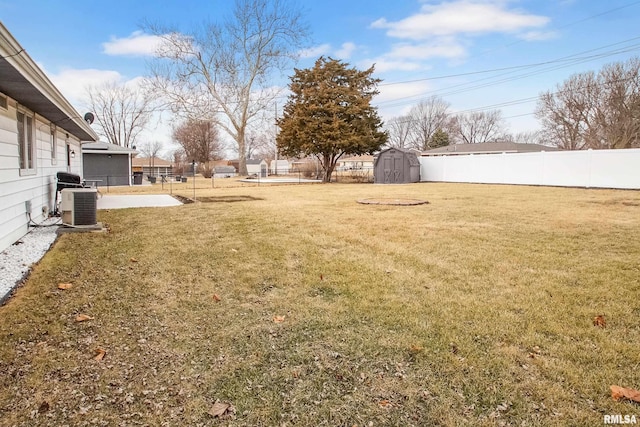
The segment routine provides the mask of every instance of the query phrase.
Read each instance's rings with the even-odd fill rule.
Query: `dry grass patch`
[[[639,323],[640,307],[640,196],[637,192],[525,187],[435,184],[389,186],[321,185],[201,189],[198,196],[239,203],[195,203],[177,208],[101,211],[99,219],[111,225],[110,235],[65,234],[39,264],[28,281],[0,312],[0,425],[139,425],[437,425],[595,425],[602,423],[603,414],[638,414],[638,405],[611,400],[609,385],[640,387]],[[360,198],[424,198],[431,204],[411,207],[369,206],[356,203]],[[233,411],[220,419],[212,415],[215,402],[231,402]],[[94,360],[96,348],[107,350],[102,361]],[[594,326],[594,316],[606,318],[606,327]],[[77,314],[87,314],[95,319],[76,323]],[[57,283],[73,283],[71,290],[57,290]]]

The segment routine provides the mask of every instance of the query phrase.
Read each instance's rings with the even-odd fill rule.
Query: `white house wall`
[[[79,140],[71,135],[67,139],[67,134],[62,128],[57,128],[56,149],[57,159],[52,162],[50,138],[50,122],[37,115],[34,116],[35,127],[34,140],[36,149],[35,158],[35,174],[20,176],[16,114],[16,103],[9,99],[9,105],[7,110],[0,108],[0,196],[2,201],[0,205],[0,252],[28,232],[28,218],[25,201],[31,201],[31,216],[34,221],[42,221],[45,217],[44,213],[54,210],[56,175],[57,171],[68,171],[81,175],[82,159]],[[67,168],[67,141],[76,154],[71,160],[71,167]]]
[[[421,166],[421,181],[511,184],[601,188],[640,189],[640,149],[556,151],[547,152],[464,155],[423,156],[419,158]]]

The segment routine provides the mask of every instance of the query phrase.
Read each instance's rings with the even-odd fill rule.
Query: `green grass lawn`
[[[63,235],[35,268],[26,284],[0,310],[0,425],[145,425],[316,426],[602,425],[604,414],[640,415],[638,404],[612,401],[608,386],[640,387],[640,192],[511,186],[432,184],[389,186],[361,184],[208,187],[206,183],[197,187],[201,202],[170,208],[99,211],[99,220],[109,225],[110,233]],[[357,198],[424,198],[431,203],[417,206],[358,205]],[[216,401],[233,405],[222,418],[214,417]],[[594,326],[593,319],[602,314],[607,327]],[[191,189],[174,187],[171,191],[189,197]],[[98,347],[107,351],[102,361],[94,359]],[[77,314],[87,314],[94,319],[76,323]],[[56,288],[62,282],[74,285],[66,291]],[[158,185],[135,191],[158,191]]]

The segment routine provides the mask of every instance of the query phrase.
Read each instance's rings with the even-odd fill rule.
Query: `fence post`
[[[587,179],[586,188],[590,188],[591,187],[592,179],[592,169],[593,155],[593,151],[590,147],[588,150],[587,156],[588,166],[588,174]]]

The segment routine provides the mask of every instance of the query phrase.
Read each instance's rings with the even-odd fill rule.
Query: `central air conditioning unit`
[[[97,224],[97,189],[93,188],[76,188],[72,189],[69,188],[61,190],[61,212],[62,224],[70,226],[93,226]]]

